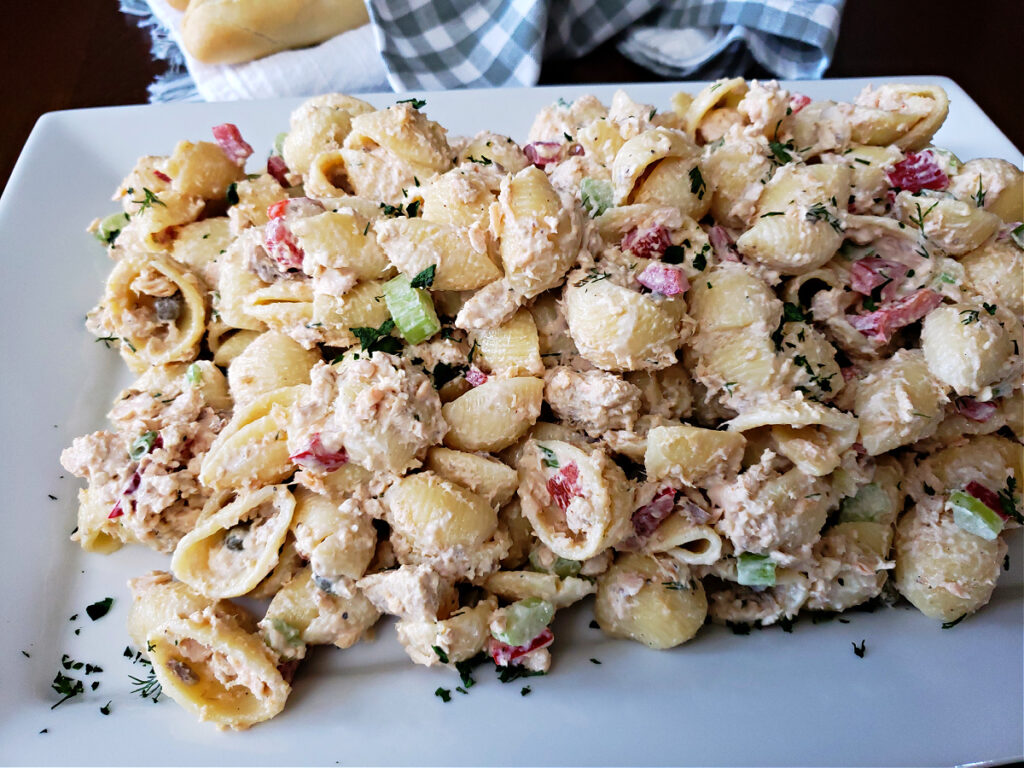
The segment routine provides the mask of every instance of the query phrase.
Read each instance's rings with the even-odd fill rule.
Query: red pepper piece
[[[906,154],[905,158],[894,166],[887,174],[889,182],[892,187],[911,192],[917,192],[924,189],[939,190],[945,189],[949,183],[949,179],[939,166],[932,153],[925,151],[917,153],[911,151]]]
[[[230,160],[239,165],[243,165],[245,161],[254,151],[252,147],[243,140],[236,125],[229,123],[225,123],[213,127],[212,131],[215,139]]]
[[[626,233],[621,242],[621,250],[628,251],[641,258],[660,259],[671,242],[668,230],[659,223],[652,226],[634,228]]]
[[[580,495],[578,464],[571,462],[560,470],[547,481],[546,487],[554,502],[562,511],[567,510],[573,498]]]

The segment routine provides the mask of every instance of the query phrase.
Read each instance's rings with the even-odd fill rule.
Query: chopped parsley
[[[978,310],[960,310],[961,319],[960,322],[963,325],[968,325],[978,321],[980,313]]]
[[[108,701],[104,706],[100,707],[100,713],[106,716],[111,714],[111,701]]]
[[[596,620],[591,620],[588,626],[592,629],[600,629],[600,626]]]
[[[684,247],[677,245],[668,245],[665,250],[662,257],[662,261],[669,264],[679,264],[684,262],[686,252]]]
[[[86,607],[86,611],[89,617],[92,621],[96,621],[106,615],[112,606],[113,601],[113,597],[107,597]]]
[[[662,582],[662,586],[669,590],[676,591],[688,591],[691,587],[688,582],[672,581],[668,581],[666,582]]]
[[[419,272],[411,281],[412,288],[420,288],[425,289],[431,287],[434,281],[437,267],[436,265],[430,265]]]
[[[794,151],[794,146],[790,140],[784,144],[777,141],[769,141],[769,148],[772,154],[772,159],[774,165],[782,165],[793,162],[793,158],[790,152]]]
[[[689,171],[690,187],[691,193],[697,195],[698,199],[703,199],[706,189],[706,185],[699,167],[696,166]]]
[[[486,166],[492,165],[493,161],[489,158],[483,155],[478,158],[471,155],[467,159],[472,162],[480,164]]]
[[[382,202],[378,205],[384,216],[395,218],[406,216],[404,217],[414,218],[418,216],[421,203],[419,200],[411,201],[406,207],[401,204],[395,206]]]
[[[810,323],[814,320],[811,312],[805,313],[802,308],[797,304],[786,301],[783,305],[783,313],[782,318],[784,322],[799,322]]]
[[[413,98],[396,101],[396,104],[401,104],[406,103],[410,104],[413,109],[419,110],[426,105],[426,101],[421,99]]]
[[[1020,224],[1010,232],[1010,238],[1018,248],[1024,250],[1024,224]]]
[[[1020,523],[1024,524],[1024,516],[1017,508],[1017,502],[1016,489],[1017,483],[1016,478],[1011,476],[1007,479],[1007,483],[1006,487],[998,492],[997,495],[1001,508],[1004,514]]]
[[[601,661],[595,658],[590,658],[589,661],[593,664],[597,665],[601,665],[602,663]]]
[[[864,658],[866,651],[866,641],[862,639],[861,643],[859,645],[855,643],[851,642],[855,655],[859,658]]]
[[[524,697],[528,695],[532,692],[532,690],[531,686],[527,685],[522,688],[520,694]]]
[[[983,309],[990,315],[994,315],[998,309],[997,305],[993,304],[988,304],[987,302],[983,302]]]
[[[707,259],[706,254],[710,247],[709,245],[705,245],[700,252],[695,255],[693,259],[693,265],[696,270],[703,271],[707,265]]]
[[[363,351],[370,353],[377,351],[393,354],[399,353],[401,346],[401,340],[389,335],[395,327],[394,320],[389,318],[382,323],[378,328],[366,327],[354,327],[350,329],[359,341]]]
[[[51,688],[63,698],[51,706],[51,710],[73,697],[84,693],[84,686],[83,682],[65,675],[59,670],[51,684]]]
[[[239,203],[240,198],[237,189],[237,183],[232,181],[227,188],[225,197],[229,205],[235,205]]]
[[[439,660],[442,664],[449,664],[449,658],[446,652],[441,648],[433,644],[432,649],[437,656]]]
[[[459,376],[466,371],[466,366],[452,365],[442,362],[438,362],[431,374],[434,382],[435,389],[440,389],[446,384]]]
[[[758,218],[764,218],[769,217],[780,216],[784,215],[784,211],[771,211],[763,214]]]
[[[954,627],[962,621],[968,616],[965,612],[964,614],[955,619],[942,623],[941,628],[945,630],[945,629],[949,629]]]
[[[451,690],[441,687],[439,687],[435,690],[434,695],[442,700],[442,702],[447,703],[451,701]]]

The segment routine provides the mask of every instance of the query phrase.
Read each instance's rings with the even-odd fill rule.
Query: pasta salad
[[[91,224],[113,262],[104,291],[86,326],[118,351],[137,379],[111,405],[109,428],[76,439],[60,461],[83,480],[74,539],[92,553],[139,543],[170,556],[169,569],[135,577],[128,630],[166,693],[195,715],[223,727],[246,728],[283,710],[295,670],[313,645],[353,646],[388,613],[412,662],[456,668],[484,657],[512,675],[546,674],[557,645],[551,622],[558,611],[592,595],[596,622],[605,633],[665,650],[692,640],[706,622],[771,626],[808,611],[836,612],[899,595],[936,621],[956,622],[988,603],[1021,512],[1024,174],[1002,159],[962,159],[930,143],[949,110],[941,87],[897,84],[865,89],[852,104],[813,100],[771,83],[733,78],[675,97],[662,112],[618,91],[608,106],[588,96],[542,109],[523,144],[497,133],[452,137],[412,98],[381,110],[353,97],[329,93],[301,104],[259,172],[245,173],[253,149],[232,123],[212,127],[213,141],[180,141],[168,156],[143,156],[114,193],[123,210]],[[241,597],[263,600],[257,615],[231,601]]]

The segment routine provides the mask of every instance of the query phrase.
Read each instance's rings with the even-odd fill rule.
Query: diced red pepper
[[[921,319],[942,302],[942,296],[929,289],[921,289],[907,296],[890,302],[875,311],[860,315],[847,315],[846,319],[853,327],[868,337],[876,341],[887,343],[896,330]]]
[[[685,274],[677,267],[659,262],[651,262],[637,277],[637,281],[643,286],[656,293],[669,297],[684,293],[690,286]]]
[[[949,180],[938,164],[933,154],[926,151],[916,153],[911,151],[907,153],[904,159],[892,167],[887,173],[888,181],[892,187],[911,192],[917,192],[924,189],[937,190],[943,190],[948,186]]]
[[[290,684],[293,680],[300,662],[299,658],[280,663],[277,668],[283,679]]]
[[[488,641],[488,654],[497,666],[507,667],[511,664],[518,663],[520,659],[531,652],[551,645],[553,641],[553,634],[550,628],[546,628],[528,643],[522,646],[511,646],[492,637]]]
[[[476,387],[486,383],[489,377],[477,367],[473,366],[465,374],[465,379],[474,387]]]
[[[287,179],[287,174],[289,173],[289,169],[283,158],[278,155],[272,155],[267,162],[267,171],[282,187],[287,188],[290,186]]]
[[[811,102],[811,98],[805,94],[795,93],[791,97],[789,106],[791,111],[790,114],[796,114],[809,104]]]
[[[666,487],[657,492],[651,502],[634,511],[631,520],[636,535],[642,539],[651,535],[658,527],[672,512],[675,506],[676,490],[671,487]]]
[[[726,262],[739,262],[741,259],[739,252],[736,250],[733,239],[725,228],[719,225],[714,225],[709,232],[709,240],[719,261]]]
[[[269,255],[284,269],[300,269],[303,262],[304,253],[295,240],[291,232],[286,225],[283,217],[270,218],[264,229],[264,245]]]
[[[987,421],[994,415],[998,408],[994,402],[980,402],[971,397],[963,397],[955,400],[955,406],[958,413],[966,418],[976,422],[982,423]]]
[[[621,242],[620,246],[622,251],[628,251],[641,258],[660,259],[671,242],[668,229],[659,224],[635,228],[626,233]]]
[[[153,175],[160,180],[166,183],[169,183],[173,180],[168,175],[158,170],[154,170]]]
[[[236,125],[229,123],[225,123],[213,127],[212,131],[215,139],[229,159],[239,165],[244,165],[245,160],[254,152],[253,148],[243,140]]]
[[[336,470],[348,462],[347,452],[343,448],[338,451],[330,451],[323,446],[320,437],[320,433],[314,433],[307,447],[289,457],[291,461],[305,468],[317,471],[324,471],[328,472]]]
[[[285,198],[270,205],[267,209],[267,216],[271,219],[283,218],[287,212],[290,199]]]
[[[523,148],[524,153],[530,163],[542,169],[549,164],[558,162],[563,159],[563,145],[558,142],[541,141],[528,144]]]
[[[883,301],[893,300],[910,268],[901,263],[880,258],[866,258],[855,262],[851,268],[851,286],[853,290],[866,296],[870,296],[875,289],[883,285],[880,296]]]
[[[580,495],[579,476],[578,465],[574,462],[570,462],[548,480],[546,486],[548,492],[557,506],[563,511],[567,510],[573,498]]]
[[[1004,520],[1008,519],[1008,515],[1003,512],[1002,506],[996,493],[976,481],[971,481],[963,490],[987,506]]]

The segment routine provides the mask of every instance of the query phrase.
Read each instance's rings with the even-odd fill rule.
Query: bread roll
[[[202,62],[212,64],[236,64],[284,50],[318,43],[340,33],[368,23],[368,15],[362,0],[190,0],[182,24],[182,39],[190,54]]]

